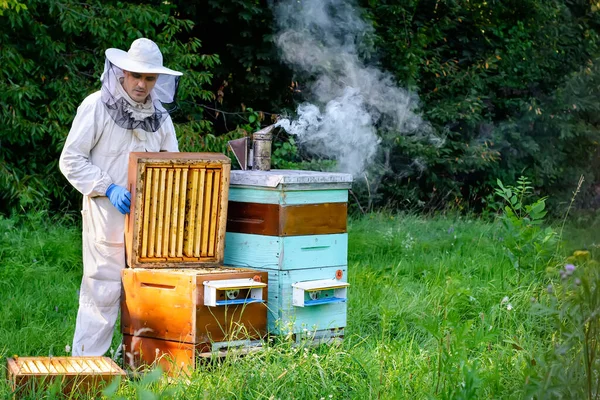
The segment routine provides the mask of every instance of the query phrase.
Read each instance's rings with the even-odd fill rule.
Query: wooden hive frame
[[[130,154],[128,187],[131,193],[131,207],[126,219],[125,236],[127,263],[129,267],[162,268],[198,267],[200,265],[219,265],[223,260],[231,160],[221,153],[142,153],[134,152]]]
[[[126,377],[126,373],[112,360],[107,357],[16,357],[7,359],[7,376],[13,392],[22,394],[30,389],[42,388],[59,380],[64,394],[75,390],[82,392],[99,392],[102,383],[109,381],[117,377]]]

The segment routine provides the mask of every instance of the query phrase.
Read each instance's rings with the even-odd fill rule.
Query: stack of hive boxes
[[[298,339],[307,335],[320,341],[327,341],[337,337],[342,337],[347,318],[347,230],[347,208],[348,190],[353,182],[350,174],[286,170],[266,171],[231,171],[231,178],[224,264],[240,268],[248,268],[268,272],[268,329],[271,334],[293,334]]]
[[[223,267],[225,231],[230,170],[230,159],[220,153],[131,153],[129,168],[129,189],[131,193],[131,208],[126,221],[126,251],[128,268],[123,270],[122,323],[125,363],[131,366],[150,365],[157,362],[168,371],[187,370],[194,368],[198,356],[206,357],[233,347],[246,347],[258,344],[267,332],[267,273],[254,270]]]

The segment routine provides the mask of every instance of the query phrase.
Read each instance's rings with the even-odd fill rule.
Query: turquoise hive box
[[[231,171],[228,211],[224,258],[224,265],[254,269],[269,272],[268,303],[268,331],[274,334],[295,334],[297,339],[307,334],[324,339],[343,335],[343,330],[347,323],[348,270],[347,265],[348,238],[347,233],[347,210],[348,190],[351,186],[352,178],[350,174],[291,170],[273,170],[269,171]]]

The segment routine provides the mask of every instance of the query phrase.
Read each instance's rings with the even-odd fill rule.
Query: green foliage
[[[513,182],[525,169],[535,179],[535,186],[552,195],[554,209],[567,199],[580,174],[585,173],[588,178],[587,196],[582,196],[581,202],[589,205],[593,199],[592,183],[597,181],[597,153],[600,140],[597,93],[599,45],[598,30],[600,14],[591,2],[558,0],[494,1],[408,1],[366,0],[362,2],[375,26],[383,66],[394,73],[399,82],[419,91],[425,118],[446,139],[440,148],[401,137],[389,149],[392,155],[382,188],[384,195],[378,205],[388,202],[393,206],[406,206],[407,195],[412,205],[420,200],[425,208],[457,207],[481,209],[496,179]],[[424,167],[415,169],[413,159]]]
[[[12,9],[16,11],[17,12],[21,10],[26,10],[27,6],[23,3],[21,3],[16,0],[0,0],[0,16],[3,16],[4,10],[8,9]]]
[[[184,125],[184,137],[195,136],[210,130],[210,125],[204,119],[196,103],[211,99],[214,95],[205,89],[212,77],[210,69],[219,63],[219,57],[200,54],[200,41],[187,33],[194,26],[191,21],[178,18],[171,5],[163,2],[155,4],[138,4],[134,2],[107,1],[78,2],[70,0],[36,0],[27,3],[27,8],[6,9],[0,19],[0,60],[3,66],[0,72],[0,139],[0,212],[4,213],[34,207],[49,207],[53,209],[76,208],[79,197],[62,176],[58,168],[58,158],[78,105],[86,95],[100,88],[98,80],[104,64],[104,49],[111,47],[126,49],[134,39],[144,36],[154,39],[161,49],[167,65],[185,73],[181,83],[179,95],[181,110],[174,116],[175,122]]]
[[[540,266],[544,267],[547,262],[556,242],[557,235],[552,227],[542,227],[546,213],[546,197],[530,200],[533,189],[531,182],[526,177],[522,176],[518,180],[516,186],[504,185],[498,178],[497,183],[498,187],[495,191],[496,195],[503,199],[504,205],[499,216],[503,229],[504,247],[513,267],[519,272],[523,269],[533,268],[537,270]]]
[[[600,76],[600,13],[595,2],[562,0],[489,1],[419,1],[359,0],[376,32],[361,40],[359,54],[364,63],[390,71],[400,84],[420,93],[422,114],[442,140],[432,143],[394,132],[381,132],[383,149],[380,159],[353,190],[363,211],[385,207],[416,210],[448,209],[484,211],[497,179],[512,183],[523,172],[532,177],[534,186],[552,196],[545,202],[548,212],[559,210],[582,173],[587,177],[576,206],[592,208],[598,205],[596,191],[600,159],[596,157],[600,144],[600,103],[596,100]],[[178,99],[180,109],[174,116],[182,149],[225,151],[227,138],[248,134],[276,120],[276,114],[294,111],[312,77],[298,75],[283,64],[272,40],[278,28],[269,2],[262,0],[227,0],[158,2],[116,1],[35,0],[27,2],[0,0],[0,119],[0,209],[2,213],[40,206],[57,210],[77,208],[78,196],[58,172],[57,159],[77,106],[86,95],[97,89],[106,47],[127,48],[132,40],[143,35],[155,39],[164,52],[165,64],[184,71]],[[311,159],[282,133],[273,144],[274,168],[331,168],[331,162]]]
[[[550,283],[547,288],[543,301],[534,310],[537,314],[547,319],[555,333],[551,345],[541,354],[542,368],[532,371],[533,378],[527,388],[531,395],[550,394],[554,397],[562,394],[570,398],[596,400],[600,398],[600,351],[600,264],[595,260],[591,260],[589,251],[577,251],[571,258],[574,264],[567,264],[559,271],[552,270],[549,279]]]
[[[507,267],[501,234],[494,223],[458,216],[421,217],[393,214],[372,214],[349,221],[348,279],[351,285],[344,342],[310,349],[304,341],[297,347],[283,337],[268,343],[264,351],[243,357],[232,355],[223,360],[206,363],[186,379],[165,378],[158,370],[137,378],[111,382],[103,392],[108,399],[271,398],[378,398],[386,399],[409,398],[586,398],[585,353],[582,340],[587,333],[590,352],[597,343],[597,320],[593,319],[598,306],[598,247],[591,244],[600,242],[598,225],[589,224],[575,232],[569,223],[564,232],[574,248],[589,247],[591,251],[568,260],[578,268],[563,280],[555,269],[546,277],[529,272],[526,284],[501,286],[503,281],[516,282],[517,271]],[[0,220],[0,303],[0,357],[67,355],[65,345],[71,342],[77,307],[77,291],[81,277],[81,227],[74,225],[75,215],[60,219],[43,212]],[[56,398],[56,387],[25,398]],[[0,380],[0,398],[12,397],[6,380]],[[122,339],[117,329],[113,347]],[[69,398],[90,398],[77,392]],[[0,374],[5,374],[6,362],[0,364]],[[554,293],[546,291],[551,282]]]

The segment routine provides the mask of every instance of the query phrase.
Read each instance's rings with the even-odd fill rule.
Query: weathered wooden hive
[[[286,170],[265,171],[231,171],[231,178],[224,264],[244,268],[249,268],[269,272],[268,299],[269,303],[268,324],[269,332],[276,334],[293,333],[298,338],[309,333],[322,340],[341,337],[347,322],[347,245],[347,199],[353,176],[349,174]]]
[[[205,357],[228,348],[257,346],[266,333],[266,309],[268,273],[258,271],[223,267],[225,233],[230,172],[230,159],[220,153],[130,153],[129,186],[132,196],[132,203],[126,225],[126,247],[128,268],[123,271],[122,322],[125,350],[125,362],[133,367],[158,363],[171,372],[194,368],[198,356]]]

